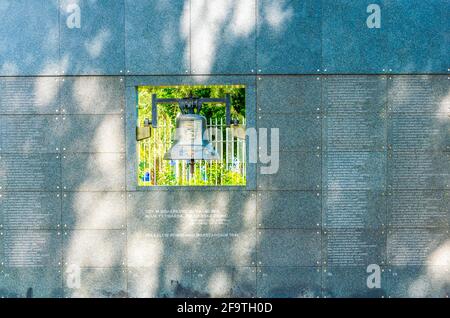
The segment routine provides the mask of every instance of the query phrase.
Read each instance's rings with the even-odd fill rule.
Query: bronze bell
[[[220,156],[209,141],[206,132],[206,118],[203,116],[195,113],[181,114],[176,117],[176,125],[175,136],[173,144],[169,151],[165,153],[164,158],[166,160],[191,160],[192,163],[195,160],[219,160]]]

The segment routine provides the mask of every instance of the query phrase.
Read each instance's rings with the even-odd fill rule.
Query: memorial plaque
[[[64,82],[61,88],[61,96],[62,112],[65,114],[123,114],[125,106],[125,81],[119,77],[104,77],[92,76],[86,77],[80,76],[78,77],[68,77],[64,78]]]
[[[262,229],[258,231],[258,241],[257,254],[259,266],[316,266],[321,264],[321,232],[318,230],[297,230],[275,229]]]
[[[246,298],[256,297],[256,267],[221,267],[199,266],[192,269],[192,284],[193,294],[201,295],[207,297]]]
[[[367,271],[368,267],[364,266],[343,266],[339,267],[325,267],[323,270],[323,296],[327,298],[382,298],[386,296],[386,277],[383,268],[380,269],[380,277],[381,279],[379,287],[369,288],[368,283],[374,281],[368,276],[373,276],[373,270]]]
[[[190,44],[189,36],[190,20],[190,7],[188,2],[155,2],[151,0],[125,0],[126,11],[125,20],[125,31],[127,35],[125,39],[125,50],[127,70],[132,74],[184,74],[189,70],[190,52],[189,48]],[[158,43],[161,45],[154,45]]]
[[[0,151],[12,153],[14,152],[33,153],[58,153],[60,150],[60,140],[62,116],[54,115],[43,115],[35,116],[20,115],[16,116],[0,116]]]
[[[111,3],[107,3],[85,0],[78,0],[76,3],[79,7],[82,17],[81,28],[69,27],[69,23],[74,13],[70,5],[75,2],[72,0],[62,0],[60,4],[60,17],[59,21],[60,29],[60,53],[64,60],[62,67],[62,71],[66,74],[74,75],[85,74],[91,75],[96,74],[106,75],[119,74],[123,73],[125,68],[124,51],[125,26],[124,25],[124,5],[123,1],[116,1]]]
[[[62,284],[62,276],[60,267],[50,267],[16,268],[10,267],[8,268],[3,268],[0,274],[0,298],[59,298],[63,297]]]
[[[256,217],[256,196],[253,192],[229,191],[205,191],[193,190],[187,191],[154,191],[129,193],[127,201],[128,218],[128,228],[138,231],[143,230],[154,233],[179,234],[218,232],[229,232],[238,233],[249,228],[255,229]]]
[[[312,191],[259,191],[257,199],[257,222],[258,228],[301,228],[316,229],[320,227],[322,221],[321,212],[321,196],[320,192]]]
[[[419,152],[415,153],[409,152],[390,152],[388,156],[388,183],[392,189],[448,189],[450,184],[450,153],[432,152]]]
[[[64,268],[64,298],[124,298],[128,297],[127,286],[127,272],[125,269],[115,268],[78,268],[69,266]],[[74,280],[79,279],[79,285],[74,284]]]
[[[279,152],[279,169],[273,174],[261,174],[261,167],[270,165],[259,163],[257,169],[258,176],[257,181],[259,190],[316,190],[320,189],[321,179],[321,173],[320,169],[321,163],[321,154],[314,152]]]
[[[316,73],[319,68],[320,70],[322,45],[321,40],[321,3],[316,1],[309,0],[305,1],[293,1],[286,3],[276,3],[266,0],[258,0],[258,9],[257,60],[258,72],[268,74],[307,74]]]
[[[389,101],[388,108],[390,112],[399,113],[426,113],[435,114],[439,113],[450,114],[450,100],[446,97],[450,88],[450,82],[448,76],[438,75],[415,75],[413,76],[390,76],[388,82]]]
[[[381,114],[385,109],[387,100],[386,96],[387,90],[387,81],[385,76],[369,76],[340,75],[336,76],[324,76],[322,81],[323,87],[323,100],[325,112],[329,115],[331,114],[342,113],[353,115],[363,112],[376,113]]]
[[[109,268],[126,266],[127,262],[126,257],[126,231],[122,230],[68,230],[63,232],[63,240],[64,266],[93,267],[102,267]]]
[[[124,155],[117,153],[96,153],[92,154],[82,153],[67,153],[62,156],[62,178],[63,190],[86,191],[120,191],[125,189],[125,168]]]
[[[405,228],[430,227],[448,227],[450,220],[450,194],[448,191],[430,190],[417,190],[412,189],[408,190],[395,190],[391,192],[388,198],[388,203],[387,207],[388,215],[388,226]]]
[[[302,267],[282,266],[270,267],[264,266],[262,267],[258,267],[258,273],[257,296],[265,298],[316,298],[322,296],[321,287],[321,272],[320,267]]]
[[[128,293],[129,297],[146,298],[158,297],[165,298],[180,298],[207,297],[206,293],[203,291],[197,291],[192,288],[192,271],[187,267],[185,263],[180,263],[180,266],[173,266],[169,265],[152,267],[130,267],[128,273]]]
[[[326,116],[323,121],[323,141],[324,149],[331,151],[353,151],[357,150],[364,151],[383,151],[386,147],[386,121],[384,115],[375,113],[366,113],[362,115],[352,115],[348,116],[343,114]]]
[[[296,114],[262,114],[258,121],[258,129],[267,128],[268,141],[269,140],[272,129],[279,129],[279,147],[280,151],[310,151],[319,150],[321,145],[321,124],[322,122],[319,115],[304,116],[300,116]]]
[[[361,0],[359,1],[322,1],[322,69],[330,73],[371,74],[381,73],[386,68],[387,62],[387,56],[390,52],[387,48],[387,36],[389,31],[384,23],[384,8],[387,0],[377,1],[378,9],[381,10],[381,23],[380,28],[366,21],[373,20],[370,16],[372,9],[368,6],[375,3],[371,0]]]
[[[385,289],[388,297],[397,298],[425,298],[429,297],[434,298],[448,298],[450,294],[450,288],[448,284],[448,279],[450,272],[448,266],[410,266],[406,267],[402,266],[389,266],[382,275],[386,277]]]
[[[323,154],[323,187],[332,190],[364,190],[383,191],[385,186],[386,152],[328,152]]]
[[[1,261],[5,267],[44,267],[59,266],[61,263],[61,233],[57,230],[14,230],[10,229],[2,231],[0,238],[0,255]]]
[[[59,88],[59,78],[43,77],[6,77],[4,78],[0,78],[0,114],[53,114],[57,115],[60,111],[58,96]]]
[[[256,64],[256,0],[250,0],[232,3],[232,1],[212,2],[205,3],[201,0],[190,0],[190,22],[191,26],[190,31],[191,60],[192,73],[201,74],[248,74],[255,72]]]
[[[64,151],[71,152],[125,152],[125,121],[121,115],[68,115],[63,117],[63,135],[61,145]]]
[[[323,206],[323,226],[328,229],[356,228],[361,229],[378,229],[386,224],[386,196],[381,192],[354,190],[336,190],[334,191],[327,191],[324,193]]]
[[[413,229],[403,228],[391,229],[388,231],[387,244],[388,264],[394,266],[427,265],[445,265],[445,259],[442,258],[442,255],[437,255],[434,253],[449,237],[448,229],[437,229],[415,228]],[[440,252],[445,254],[445,249]]]
[[[322,108],[321,101],[321,82],[320,77],[314,76],[264,76],[257,79],[257,105],[259,113],[288,113],[303,114],[320,113]]]
[[[325,232],[323,238],[325,261],[328,266],[344,267],[349,266],[362,266],[370,264],[376,264],[381,265],[385,263],[386,255],[386,233],[381,229],[377,230],[342,228],[336,228]]]
[[[2,17],[2,26],[0,29],[0,47],[2,47],[0,54],[0,75],[56,75],[58,70],[59,50],[58,13],[58,0],[36,0],[34,1],[4,1],[0,8],[0,14]]]
[[[0,189],[7,191],[25,190],[30,191],[55,191],[60,189],[60,181],[61,176],[60,171],[60,155],[56,154],[0,154]]]
[[[125,198],[126,194],[122,192],[66,192],[62,194],[62,223],[64,228],[73,229],[124,229],[126,226],[126,211]]]
[[[60,224],[61,218],[61,199],[59,193],[51,192],[4,192],[0,194],[0,225],[5,229],[57,229]]]
[[[388,143],[393,151],[443,151],[450,150],[450,124],[448,120],[450,117],[439,115],[428,115],[414,116],[402,114],[403,115],[396,114],[389,117],[389,128]]]
[[[448,15],[448,5],[447,1],[442,1],[428,0],[416,2],[403,0],[399,1],[386,1],[385,10],[390,13],[385,20],[385,28],[389,30],[387,40],[388,64],[393,73],[440,73],[447,72],[448,68],[448,48],[442,43],[448,43],[448,38],[446,38]]]

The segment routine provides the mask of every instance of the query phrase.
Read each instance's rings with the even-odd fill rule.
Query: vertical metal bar
[[[152,94],[152,124],[153,128],[157,128],[157,124],[158,120],[157,115],[157,98],[156,94]]]

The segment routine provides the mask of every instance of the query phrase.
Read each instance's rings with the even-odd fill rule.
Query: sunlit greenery
[[[189,163],[179,160],[163,160],[164,153],[171,147],[171,138],[175,125],[176,117],[179,112],[178,104],[158,104],[158,129],[152,129],[152,135],[149,139],[139,142],[138,153],[139,158],[138,175],[138,184],[142,186],[163,185],[245,185],[246,181],[245,170],[245,141],[234,138],[234,142],[227,142],[227,131],[223,128],[225,124],[225,104],[211,104],[205,103],[202,107],[200,114],[206,117],[208,124],[217,132],[217,136],[212,136],[215,146],[222,149],[222,160],[216,161],[196,161],[193,176],[189,172]],[[138,88],[138,125],[143,126],[145,119],[152,119],[152,94],[156,94],[158,98],[183,98],[187,96],[221,98],[230,93],[232,105],[231,112],[233,119],[237,119],[241,124],[245,123],[245,88],[241,85],[211,85],[209,86],[168,86],[164,87],[144,86]],[[228,138],[232,135],[228,127]]]

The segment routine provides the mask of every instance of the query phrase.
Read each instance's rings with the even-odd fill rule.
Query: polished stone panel
[[[63,129],[61,144],[62,151],[73,152],[125,152],[125,121],[122,115],[65,115],[62,119],[63,124],[62,131]]]
[[[124,41],[125,36],[124,15],[124,0],[115,1],[111,3],[107,3],[99,1],[79,0],[61,0],[60,7],[60,37],[61,73],[71,75],[92,74],[109,75],[124,73],[125,62]],[[81,17],[80,28],[73,27],[71,23],[72,17],[75,11],[73,7],[74,4],[78,5]]]
[[[0,154],[0,189],[7,191],[17,191],[21,190],[32,191],[56,191],[60,189],[61,179],[60,158],[60,154]]]
[[[182,74],[189,73],[190,67],[190,27],[189,14],[190,1],[181,1],[173,2],[146,0],[125,0],[126,11],[125,16],[125,42],[126,74]]]
[[[292,113],[301,114],[318,113],[322,110],[321,95],[321,78],[317,76],[259,76],[256,81],[257,87],[257,105],[259,113]]]
[[[61,86],[61,112],[64,114],[120,114],[124,113],[125,103],[125,80],[120,77],[79,76],[75,77],[64,77]]]
[[[315,229],[319,228],[322,221],[321,214],[321,201],[320,192],[312,191],[259,191],[257,199],[257,224],[258,228],[304,228]]]
[[[316,266],[321,264],[321,232],[318,230],[297,230],[275,229],[262,229],[258,231],[258,241],[257,254],[259,266]]]
[[[266,74],[307,74],[315,73],[320,69],[322,48],[321,33],[321,2],[309,0],[305,1],[279,1],[275,2],[266,0],[259,0],[258,6],[257,62],[258,72]]]
[[[304,267],[282,266],[275,266],[271,267],[263,266],[258,268],[258,275],[257,296],[265,298],[315,298],[320,297],[322,293],[321,288],[321,271],[320,267]]]
[[[70,229],[124,229],[126,226],[126,194],[123,192],[64,192],[62,195],[62,227]]]
[[[82,153],[67,153],[62,156],[62,180],[63,190],[84,191],[120,191],[125,189],[124,160],[124,155],[117,153],[96,153],[92,154]]]
[[[2,192],[0,195],[0,228],[9,229],[56,229],[60,228],[61,216],[61,194],[58,192]]]
[[[58,71],[59,53],[58,10],[58,0],[17,0],[15,1],[4,1],[0,6],[0,14],[2,18],[0,33],[0,75],[57,75]]]

